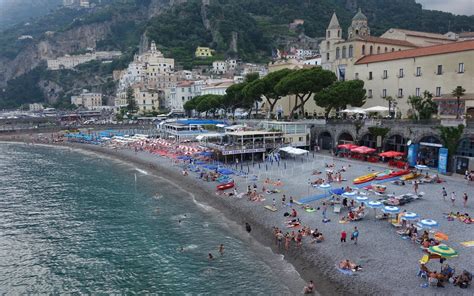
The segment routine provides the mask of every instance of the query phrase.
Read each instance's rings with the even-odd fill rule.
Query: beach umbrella
[[[352,196],[356,195],[356,192],[354,191],[350,191],[352,192],[345,192],[341,195],[346,196]]]
[[[433,246],[429,247],[428,250],[430,253],[439,255],[440,256],[444,258],[450,258],[457,257],[458,255],[457,251],[443,244],[435,246]]]
[[[385,206],[382,210],[384,213],[389,214],[398,214],[400,211],[401,210],[397,207],[393,206]]]
[[[419,226],[423,228],[428,228],[437,227],[439,225],[437,221],[430,219],[424,219],[417,223],[418,225]]]
[[[355,197],[356,201],[361,202],[366,202],[368,199],[368,197],[364,196],[357,196]]]
[[[425,165],[415,165],[415,168],[420,170],[429,169],[429,167]]]
[[[413,212],[405,212],[401,218],[402,220],[411,221],[415,220],[419,218],[419,215]]]
[[[331,185],[329,184],[322,184],[318,186],[321,188],[326,189],[331,187]]]
[[[384,206],[383,205],[381,202],[377,201],[369,201],[367,204],[368,207],[376,209],[376,208],[380,208]]]

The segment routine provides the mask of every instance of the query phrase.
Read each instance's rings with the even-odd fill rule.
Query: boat
[[[375,179],[380,173],[381,172],[374,172],[376,173],[371,173],[354,179],[353,182],[355,184],[360,184],[368,182]]]
[[[399,171],[392,171],[391,173],[377,176],[375,179],[378,180],[383,180],[395,177],[406,175],[410,173],[410,170],[401,170]]]
[[[422,174],[420,173],[410,173],[408,174],[401,177],[400,176],[400,180],[407,181],[407,180],[411,180],[417,178]]]
[[[232,182],[221,184],[217,186],[217,190],[224,190],[232,188],[236,185],[234,183],[232,180]]]

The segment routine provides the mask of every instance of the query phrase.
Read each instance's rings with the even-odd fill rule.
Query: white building
[[[44,110],[44,108],[43,104],[39,103],[31,103],[33,104],[29,104],[29,111],[34,112],[39,112]]]
[[[83,91],[80,95],[71,97],[71,104],[78,106],[78,107],[81,106],[90,110],[94,110],[97,106],[98,107],[102,106],[102,94],[100,93],[93,93],[86,91],[88,90],[83,90]]]
[[[112,51],[108,52],[104,51],[99,51],[101,52],[96,52],[88,53],[80,55],[66,55],[62,57],[55,59],[47,59],[47,66],[49,70],[70,69],[74,68],[78,65],[91,61],[96,60],[103,60],[112,59],[121,56],[121,51]]]
[[[178,82],[175,86],[170,89],[169,102],[171,110],[184,111],[184,104],[188,101],[197,96],[201,95],[203,84],[204,86],[204,81],[201,80],[197,81],[182,81]]]
[[[225,95],[226,93],[226,89],[235,83],[233,79],[222,79],[220,80],[210,80],[202,87],[201,91],[201,95],[213,94],[214,95]]]
[[[305,65],[317,66],[321,66],[321,62],[322,62],[321,56],[317,57],[316,57],[309,59],[304,60],[303,63]]]

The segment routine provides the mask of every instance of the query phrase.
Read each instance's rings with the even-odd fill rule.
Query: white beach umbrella
[[[401,218],[403,220],[410,221],[417,220],[419,217],[419,215],[413,212],[405,212]]]
[[[385,206],[382,210],[384,213],[389,214],[396,214],[400,213],[400,208],[393,206]]]
[[[364,196],[357,196],[355,197],[356,201],[361,202],[366,202],[368,199],[368,197]]]
[[[434,220],[430,219],[422,219],[417,225],[423,228],[431,228],[439,226],[438,222]]]

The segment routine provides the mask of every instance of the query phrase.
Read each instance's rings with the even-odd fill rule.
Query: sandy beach
[[[245,222],[251,223],[253,237],[266,245],[271,246],[274,251],[285,255],[285,259],[294,265],[305,281],[314,280],[317,290],[323,295],[348,295],[352,294],[373,295],[403,295],[418,294],[422,295],[445,294],[472,295],[472,287],[463,290],[448,283],[445,288],[427,287],[421,286],[425,281],[418,277],[419,261],[423,255],[419,245],[403,239],[396,232],[396,228],[385,220],[376,220],[372,208],[363,220],[343,224],[338,221],[348,212],[334,213],[332,206],[327,209],[327,216],[331,221],[327,223],[322,222],[323,217],[321,209],[311,213],[306,212],[298,205],[294,206],[303,225],[318,229],[325,237],[325,242],[313,245],[307,236],[299,249],[293,241],[289,251],[276,246],[272,231],[273,227],[279,227],[285,232],[295,230],[286,228],[284,213],[292,209],[288,206],[283,206],[281,202],[282,194],[293,196],[295,200],[324,193],[324,189],[311,187],[309,182],[318,177],[323,177],[326,163],[330,164],[334,163],[336,170],[346,166],[347,170],[342,177],[348,181],[332,184],[333,188],[352,186],[352,179],[373,171],[386,170],[386,166],[334,158],[324,154],[311,154],[303,159],[287,160],[284,168],[284,163],[249,166],[250,174],[258,176],[258,181],[253,181],[239,176],[235,177],[238,193],[246,191],[248,185],[256,184],[260,190],[266,178],[273,180],[281,179],[283,186],[265,186],[270,189],[280,189],[280,193],[264,194],[265,202],[251,202],[246,197],[239,198],[216,194],[216,182],[205,182],[195,173],[190,172],[189,176],[181,176],[182,167],[171,160],[145,151],[137,152],[127,149],[114,150],[106,147],[83,144],[61,144],[111,156],[132,162],[144,170],[166,178],[178,184],[194,194],[195,198],[217,209],[227,217],[244,226]],[[446,261],[459,273],[465,269],[472,272],[474,268],[473,248],[461,246],[461,242],[474,240],[473,226],[457,221],[448,221],[443,214],[451,211],[472,213],[474,206],[472,199],[473,186],[459,177],[441,176],[446,182],[438,184],[423,184],[419,186],[419,192],[424,192],[424,197],[400,208],[415,212],[423,218],[435,219],[441,225],[436,229],[449,235],[448,245],[459,252],[459,256]],[[350,259],[364,268],[352,276],[343,274],[336,269],[335,265],[344,259]],[[353,244],[350,240],[342,245],[340,241],[340,231],[345,230],[349,235],[356,225],[360,233],[358,244]],[[413,185],[398,186],[387,182],[387,192],[396,194],[413,193]],[[441,192],[443,186],[449,193],[456,192],[457,199],[453,208],[449,200],[444,201]],[[428,268],[440,271],[441,265],[438,260],[433,260],[428,263]],[[465,191],[471,196],[466,209],[463,206],[461,196]],[[277,211],[273,212],[265,209],[264,205],[272,205],[272,198],[276,199]],[[314,208],[321,207],[325,198],[308,203]],[[377,196],[369,192],[365,192],[370,200],[377,200]],[[313,170],[323,171],[322,176],[312,176]]]

